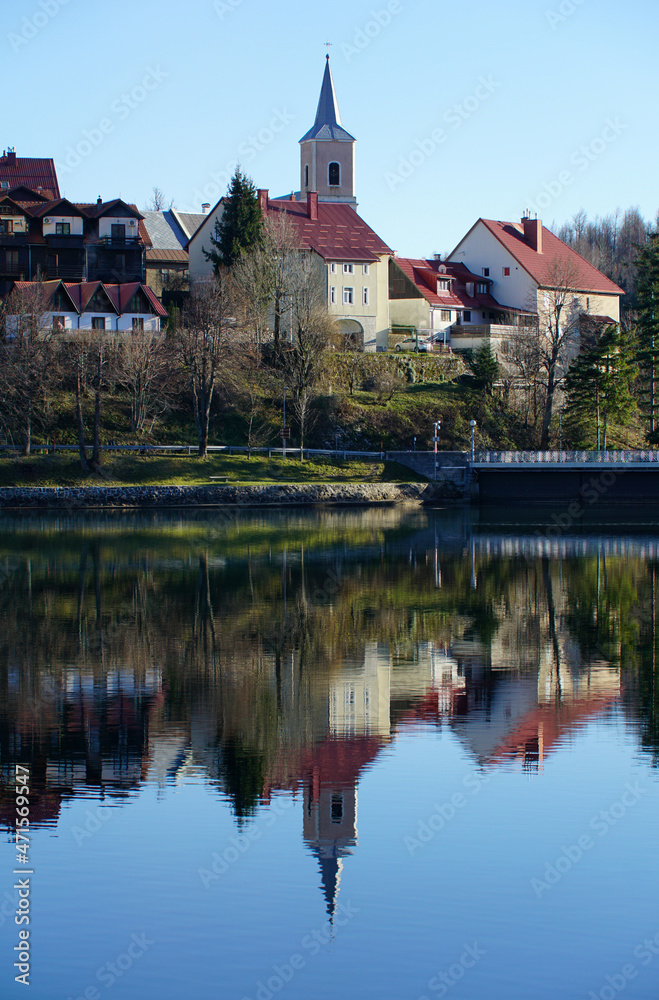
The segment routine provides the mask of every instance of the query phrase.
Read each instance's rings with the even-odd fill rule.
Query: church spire
[[[300,142],[316,139],[354,141],[354,137],[341,126],[341,120],[330,65],[330,57],[327,53],[324,75],[314,125],[302,138]]]

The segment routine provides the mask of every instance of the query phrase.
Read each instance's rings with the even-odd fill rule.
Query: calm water
[[[0,822],[0,997],[166,1000],[184,997],[225,1000],[412,1000],[448,996],[457,1000],[614,997],[654,1000],[659,996],[659,772],[659,683],[655,691],[659,524],[641,516],[629,523],[605,517],[568,535],[536,514],[524,520],[452,511],[355,510],[335,512],[1,517],[0,524]],[[29,872],[30,992],[15,982],[18,896],[14,868]],[[17,764],[30,771],[29,869],[17,860],[14,776]]]

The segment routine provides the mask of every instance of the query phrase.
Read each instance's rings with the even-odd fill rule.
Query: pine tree
[[[569,423],[580,428],[591,440],[595,431],[597,450],[606,449],[609,424],[610,419],[621,422],[627,419],[634,406],[630,385],[632,380],[632,365],[629,346],[617,325],[611,325],[602,334],[594,345],[577,356],[572,363],[566,377],[566,387],[567,399],[566,416]]]
[[[499,377],[499,364],[496,357],[491,348],[489,342],[485,342],[475,353],[466,359],[473,376],[476,387],[482,390],[485,395],[492,395],[496,381]]]
[[[227,195],[224,201],[222,219],[215,222],[215,234],[209,238],[213,247],[210,251],[203,249],[206,260],[212,261],[214,273],[217,274],[220,267],[231,267],[242,255],[260,244],[264,220],[259,204],[257,192],[251,180],[238,167],[232,178]]]
[[[646,435],[650,444],[659,444],[659,401],[658,396],[659,386],[659,232],[651,233],[647,242],[639,246],[636,262],[638,277],[638,361],[643,379],[641,394],[641,405],[647,420]]]

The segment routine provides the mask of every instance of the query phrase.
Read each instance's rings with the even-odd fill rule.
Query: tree
[[[280,360],[281,370],[286,384],[292,391],[292,406],[299,427],[301,458],[303,455],[305,438],[312,422],[312,406],[316,390],[323,371],[325,351],[330,341],[334,327],[326,309],[325,275],[321,259],[312,251],[300,251],[290,265],[288,273],[288,288],[290,303],[289,317],[291,345],[281,352]]]
[[[476,352],[467,358],[467,363],[472,373],[477,388],[481,390],[486,395],[493,395],[494,386],[499,377],[500,367],[495,354],[492,350],[489,342],[484,342]]]
[[[109,386],[115,369],[116,353],[116,344],[102,331],[88,331],[76,331],[75,335],[63,349],[65,356],[65,363],[74,374],[75,382],[76,416],[79,456],[82,469],[86,474],[89,470],[100,473],[102,464],[101,444],[102,404],[103,397]],[[85,427],[85,403],[90,394],[93,394],[94,405],[92,423],[92,454],[90,459],[87,453]]]
[[[152,194],[146,207],[147,211],[164,211],[166,204],[166,198],[162,190],[158,186],[154,186],[152,190]],[[173,200],[168,207],[171,209],[173,202]]]
[[[215,220],[215,234],[209,238],[213,248],[209,251],[202,248],[207,261],[212,262],[215,275],[222,266],[231,268],[242,255],[261,243],[263,224],[263,217],[260,207],[256,190],[251,180],[238,167],[230,183],[228,194],[224,200],[221,220]]]
[[[540,441],[540,448],[544,449],[549,446],[550,429],[557,392],[561,387],[571,360],[578,351],[579,321],[579,309],[573,304],[574,291],[578,286],[575,266],[571,261],[556,258],[549,264],[547,287],[542,291],[544,303],[538,308],[539,322],[536,342],[538,379],[544,390],[544,400]]]
[[[50,291],[39,277],[36,281],[17,286],[0,305],[0,330],[2,337],[0,344],[0,392],[1,406],[7,425],[20,436],[22,455],[30,455],[34,423],[42,420],[45,400],[52,385],[52,321],[50,317]]]
[[[659,364],[659,231],[649,234],[647,242],[637,247],[638,251],[636,262],[638,277],[638,326],[637,330],[638,350],[638,359],[642,377],[641,404],[648,424],[646,434],[649,443],[654,444],[659,443],[657,384]]]
[[[282,319],[289,305],[289,281],[300,247],[296,230],[284,213],[266,217],[263,225],[261,241],[243,254],[233,267],[233,275],[244,301],[248,319],[257,344],[261,343],[272,322],[275,353],[278,353],[281,339]]]
[[[214,395],[221,378],[226,378],[229,353],[229,336],[234,319],[234,299],[230,276],[221,269],[213,279],[192,284],[190,299],[184,311],[180,326],[176,332],[176,350],[182,370],[188,382],[192,398],[194,419],[198,438],[198,453],[201,458],[206,458],[207,454],[210,417]]]
[[[147,417],[155,417],[165,411],[168,405],[168,377],[170,373],[170,357],[162,334],[146,330],[140,330],[128,334],[118,347],[118,359],[117,382],[129,395],[131,407],[131,430],[138,433],[143,432]]]
[[[565,380],[567,399],[566,415],[575,418],[588,433],[595,427],[597,451],[602,446],[606,451],[609,421],[614,419],[624,420],[632,410],[634,403],[630,388],[632,369],[629,347],[617,325],[610,325],[594,344],[575,358],[570,367]]]

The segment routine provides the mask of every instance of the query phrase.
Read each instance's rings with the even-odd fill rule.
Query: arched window
[[[328,166],[328,180],[329,186],[340,186],[340,164],[337,162],[330,162]]]
[[[309,165],[307,164],[304,169],[304,184],[305,188],[309,188]]]

